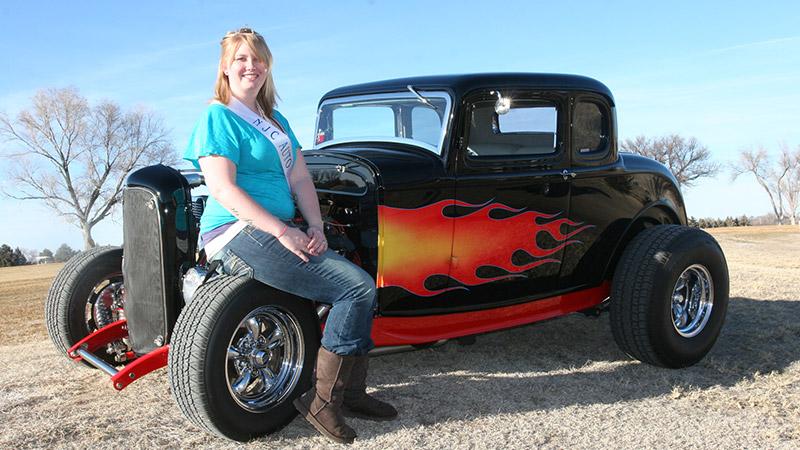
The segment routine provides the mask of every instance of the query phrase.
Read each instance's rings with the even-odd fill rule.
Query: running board
[[[107,344],[128,337],[127,324],[126,320],[119,320],[99,329],[82,339],[68,350],[68,356],[75,361],[84,361],[111,376],[112,383],[116,390],[122,390],[134,381],[151,372],[167,365],[169,345],[162,346],[149,353],[138,357],[119,369],[109,364],[94,353],[99,350],[103,350]]]

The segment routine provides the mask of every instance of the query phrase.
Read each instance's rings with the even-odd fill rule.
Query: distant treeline
[[[748,226],[752,225],[750,218],[744,215],[743,216],[737,217],[715,218],[698,218],[690,217],[688,220],[688,225],[693,227],[706,228],[729,227]]]
[[[0,247],[0,267],[18,266],[22,265],[31,264],[57,262],[65,262],[80,252],[71,248],[68,244],[63,244],[57,249],[55,253],[46,248],[41,251],[30,249],[21,249],[17,247],[13,249],[7,244],[2,244]]]
[[[0,247],[0,267],[4,267],[22,265],[29,263],[26,257],[22,252],[19,247],[13,250],[10,246],[6,244],[2,244]]]
[[[767,214],[760,216],[749,216],[743,215],[736,217],[729,216],[724,218],[700,218],[690,217],[688,220],[688,225],[693,227],[706,228],[728,227],[749,226],[774,225],[779,224],[779,222],[774,214]]]

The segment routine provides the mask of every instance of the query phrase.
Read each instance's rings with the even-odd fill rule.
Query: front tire
[[[200,287],[192,300],[183,310],[178,318],[171,340],[168,369],[173,396],[186,417],[197,426],[220,436],[239,441],[244,441],[279,430],[293,419],[297,413],[292,402],[310,387],[319,340],[319,326],[317,317],[309,301],[278,291],[250,278],[221,275]]]
[[[118,247],[96,247],[71,258],[55,277],[45,302],[45,322],[51,339],[59,353],[68,358],[67,352],[70,347],[91,333],[115,320],[121,306],[123,286],[122,269],[122,249]],[[111,365],[120,365],[111,354],[102,351],[96,355]]]
[[[707,354],[715,343],[723,324],[728,302],[729,284],[727,264],[721,248],[713,237],[700,229],[673,225],[660,225],[642,231],[628,245],[615,271],[611,293],[610,315],[613,337],[622,351],[634,358],[653,365],[672,368],[686,367],[695,364]]]

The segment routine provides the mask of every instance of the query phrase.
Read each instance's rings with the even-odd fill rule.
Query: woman
[[[214,100],[196,126],[184,156],[202,170],[210,196],[201,220],[201,238],[209,259],[221,259],[224,271],[234,274],[246,274],[266,284],[301,297],[332,305],[327,321],[317,359],[315,387],[295,401],[296,408],[321,433],[338,442],[352,442],[357,434],[344,422],[343,414],[376,420],[390,420],[398,414],[393,407],[366,394],[367,353],[373,346],[370,336],[376,293],[374,280],[364,271],[328,248],[315,189],[298,143],[286,119],[274,108],[277,96],[271,73],[272,56],[262,36],[250,29],[242,28],[223,37]],[[289,223],[296,212],[293,197],[308,226],[306,233]]]

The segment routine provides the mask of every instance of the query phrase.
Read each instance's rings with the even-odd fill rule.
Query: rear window
[[[573,127],[573,132],[574,148],[578,153],[583,154],[604,151],[607,143],[608,125],[608,120],[603,113],[598,105],[592,102],[583,101],[578,102],[574,110]]]

